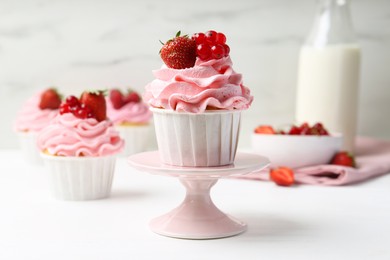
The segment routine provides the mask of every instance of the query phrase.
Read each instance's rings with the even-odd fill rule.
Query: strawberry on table
[[[270,179],[278,185],[281,186],[291,186],[295,182],[293,170],[287,167],[278,167],[280,168],[271,169],[270,174]]]
[[[195,40],[190,38],[186,35],[180,36],[181,32],[179,31],[174,38],[167,41],[163,46],[160,51],[160,55],[165,64],[170,68],[177,69],[181,69],[190,68],[194,66],[196,59],[196,45]]]
[[[354,158],[351,154],[346,151],[341,151],[337,153],[336,153],[332,159],[331,162],[331,164],[337,165],[350,167],[354,167],[356,166]]]
[[[39,105],[39,108],[42,109],[53,109],[51,110],[57,109],[60,107],[61,103],[61,97],[55,88],[49,88],[42,93],[41,98]]]

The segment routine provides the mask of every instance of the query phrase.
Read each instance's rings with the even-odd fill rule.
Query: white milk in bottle
[[[348,9],[348,2],[345,0],[322,0],[320,3],[319,13],[316,18],[312,31],[305,44],[301,49],[299,59],[297,92],[296,107],[296,121],[300,123],[307,122],[312,124],[316,122],[322,122],[326,128],[332,132],[342,133],[344,137],[343,149],[353,153],[357,124],[358,89],[360,69],[360,48],[355,39],[350,20]]]

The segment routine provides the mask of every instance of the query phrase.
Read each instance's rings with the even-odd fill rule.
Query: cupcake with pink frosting
[[[249,89],[243,85],[242,75],[234,71],[229,53],[230,49],[226,42],[225,34],[212,31],[195,34],[190,38],[179,33],[162,47],[160,54],[165,64],[160,69],[153,71],[155,79],[147,85],[144,99],[152,107],[160,156],[163,163],[179,166],[220,166],[234,163],[238,140],[241,112],[249,108],[253,100]]]
[[[119,132],[121,136],[125,141],[125,148],[122,155],[129,155],[145,151],[150,147],[152,138],[151,133],[151,124],[152,114],[147,104],[143,102],[138,93],[130,89],[129,88],[125,94],[118,88],[110,90],[109,95],[106,99],[107,105],[107,115],[114,124],[115,127]]]
[[[124,148],[124,141],[120,138],[119,134],[115,129],[112,122],[106,116],[106,103],[102,92],[97,92],[84,92],[81,97],[80,100],[73,96],[68,97],[64,103],[60,106],[60,112],[50,123],[50,124],[41,130],[38,136],[37,143],[47,168],[53,193],[56,198],[66,200],[87,200],[104,198],[109,196],[114,175],[116,156]]]
[[[38,92],[27,100],[23,105],[18,113],[13,127],[18,136],[21,149],[25,159],[31,163],[36,164],[42,163],[36,143],[36,138],[40,130],[49,124],[50,121],[58,115],[58,110],[61,103],[61,98],[56,89],[50,88],[43,91]]]

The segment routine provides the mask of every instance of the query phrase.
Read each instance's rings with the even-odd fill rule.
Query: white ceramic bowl
[[[252,133],[252,140],[251,140],[253,152],[269,158],[271,162],[271,167],[283,166],[293,168],[297,168],[316,165],[328,164],[336,152],[340,151],[342,146],[342,136],[339,134],[334,134],[327,136],[305,135],[272,135]]]

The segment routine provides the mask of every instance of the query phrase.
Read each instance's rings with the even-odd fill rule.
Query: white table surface
[[[289,188],[278,187],[272,183],[231,179],[222,179],[212,188],[212,198],[216,204],[222,210],[248,223],[248,230],[243,234],[228,238],[209,240],[187,240],[170,238],[158,235],[149,230],[148,225],[149,220],[168,211],[179,204],[184,197],[184,189],[175,178],[153,175],[132,170],[123,157],[118,160],[111,198],[102,200],[83,202],[67,202],[54,200],[49,193],[44,168],[40,166],[31,166],[24,162],[17,150],[0,150],[0,260],[15,259],[73,259],[110,259],[114,260],[129,259],[320,259],[390,259],[390,175],[383,176],[362,184],[343,187],[324,187],[303,185]]]

